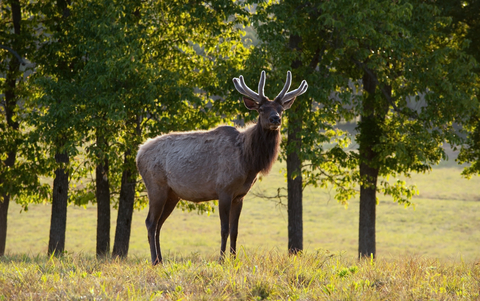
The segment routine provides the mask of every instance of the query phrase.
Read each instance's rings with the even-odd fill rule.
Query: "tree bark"
[[[9,127],[14,131],[17,131],[19,128],[19,123],[13,120],[14,111],[14,107],[16,106],[15,96],[15,92],[14,92],[16,80],[14,79],[8,78],[8,74],[13,74],[9,71],[7,74],[7,82],[9,86],[5,94],[5,100],[6,98],[5,106],[7,125]],[[0,196],[0,256],[3,256],[5,251],[6,246],[7,228],[8,211],[10,200],[10,195],[7,191]],[[9,152],[6,160],[1,163],[7,168],[13,168],[15,164],[16,160],[17,152],[16,146],[13,146],[13,150]],[[0,173],[0,183],[4,183],[12,179],[4,179]]]
[[[359,248],[358,250],[360,258],[365,257],[376,256],[376,234],[375,230],[376,218],[376,197],[377,179],[379,171],[378,165],[374,161],[377,155],[373,148],[378,143],[381,132],[379,125],[379,120],[375,113],[375,95],[376,85],[374,79],[365,71],[363,78],[363,86],[365,95],[363,102],[363,114],[361,114],[359,142],[360,170],[360,175],[363,181],[360,188],[359,236]]]
[[[110,200],[110,189],[108,175],[109,168],[108,157],[99,157],[100,160],[96,168],[96,189],[97,211],[97,234],[96,251],[97,257],[107,256],[109,254],[110,240],[110,219],[111,215]],[[105,147],[104,137],[100,134],[97,133],[97,147],[99,147],[102,151]]]
[[[130,150],[127,150],[124,155],[124,165],[126,168],[122,174],[121,187],[119,199],[119,206],[113,251],[112,253],[113,257],[120,257],[124,258],[128,255],[129,243],[135,195],[135,190],[137,173],[135,166],[135,160]]]
[[[287,149],[289,149],[286,160],[287,166],[288,211],[288,250],[289,254],[296,254],[303,250],[303,193],[302,162],[299,154],[301,147],[301,133],[303,122],[301,104],[294,104],[288,112],[289,124],[288,128]],[[302,40],[299,35],[291,35],[289,41],[289,48],[297,52]],[[291,65],[293,70],[298,68],[302,65],[300,60],[295,60]]]
[[[55,170],[55,177],[53,185],[53,192],[52,207],[50,231],[49,239],[48,252],[49,255],[53,254],[59,256],[63,254],[65,247],[65,238],[66,230],[67,212],[68,198],[69,184],[68,175],[65,168],[60,167]],[[57,163],[69,163],[69,158],[68,154],[64,153],[62,154],[56,154],[55,157]]]
[[[371,168],[365,163],[360,163],[360,177],[367,177],[367,185],[362,184],[360,188],[360,201],[359,224],[359,258],[365,257],[376,256],[376,228],[375,230],[376,222],[376,189],[378,172],[378,168]]]
[[[14,120],[15,110],[17,104],[16,97],[16,82],[20,63],[16,57],[12,57],[9,63],[9,70],[7,71],[5,83],[5,103],[4,107],[7,126],[14,131],[18,131],[19,127],[19,122]],[[0,256],[3,256],[5,252],[7,231],[7,222],[10,197],[10,193],[3,193],[0,199]],[[19,0],[10,0],[12,12],[12,19],[15,37],[12,48],[19,52],[22,56],[23,47],[21,44],[20,36],[21,32],[21,8]],[[11,168],[15,165],[17,153],[16,145],[14,145],[8,153],[7,158],[3,163],[6,168]],[[0,174],[0,182],[5,183],[9,179],[4,179]]]
[[[10,196],[7,194],[3,194],[3,199],[0,203],[0,256],[4,256],[6,246],[7,224],[8,209],[10,200]]]
[[[0,256],[3,256],[5,253],[7,232],[7,228],[8,210],[11,197],[8,193],[4,193],[0,198]],[[16,159],[16,149],[8,153],[8,158],[2,163],[7,167],[11,168],[14,166]],[[18,123],[14,122],[12,126],[14,130],[18,130]],[[0,174],[0,183],[4,183],[5,181]],[[7,120],[10,119],[9,116],[10,116],[7,109]]]
[[[302,119],[300,106],[294,106],[290,109],[289,122],[287,144],[287,148],[294,151],[288,153],[286,161],[287,165],[287,177],[288,199],[288,250],[290,254],[296,254],[303,250],[303,206],[302,202],[303,198],[303,193],[301,167],[302,162],[298,154],[301,146],[301,135]]]

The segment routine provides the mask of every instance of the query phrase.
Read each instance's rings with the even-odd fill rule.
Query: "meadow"
[[[121,261],[108,259],[100,260],[84,255],[67,255],[59,259],[42,256],[10,256],[0,259],[0,300],[456,300],[460,299],[478,300],[480,289],[480,266],[464,263],[450,263],[435,259],[401,256],[395,259],[357,260],[350,257],[321,251],[311,253],[307,252],[300,256],[286,256],[284,252],[250,252],[242,250],[237,259],[219,263],[217,257],[194,255],[183,257],[173,255],[162,266],[152,267],[146,259],[132,259]]]
[[[451,164],[443,164],[427,174],[415,175],[406,182],[417,184],[421,194],[413,199],[414,206],[406,208],[381,195],[377,211],[377,260],[357,260],[358,212],[358,200],[351,200],[347,209],[334,200],[332,191],[307,187],[304,193],[304,254],[300,256],[287,256],[287,209],[276,200],[266,200],[253,195],[273,194],[277,188],[287,186],[281,172],[282,164],[278,163],[269,175],[256,184],[251,194],[246,197],[240,222],[238,243],[240,251],[238,258],[219,265],[220,225],[217,213],[199,215],[195,212],[174,211],[163,227],[161,241],[165,262],[163,267],[150,267],[147,237],[144,221],[148,209],[136,211],[133,218],[129,258],[124,261],[108,259],[98,260],[94,258],[95,245],[96,208],[92,206],[85,208],[69,206],[67,222],[66,255],[59,259],[46,257],[51,205],[30,205],[28,212],[21,212],[20,206],[12,204],[10,209],[6,256],[0,260],[0,299],[160,299],[174,300],[181,299],[280,299],[284,300],[327,299],[388,299],[392,300],[431,299],[443,300],[463,298],[478,299],[480,291],[480,230],[480,178],[465,179],[460,176],[461,168]],[[116,211],[113,212],[111,236],[113,241]]]
[[[480,178],[465,179],[460,176],[461,168],[448,166],[433,169],[431,173],[414,175],[408,182],[417,184],[420,194],[413,199],[414,206],[406,208],[385,197],[379,196],[380,202],[377,209],[377,250],[379,258],[401,255],[423,255],[433,258],[471,261],[480,259],[480,213]],[[312,253],[319,249],[343,253],[347,256],[356,257],[358,229],[358,200],[351,200],[347,209],[333,200],[333,191],[308,187],[304,190],[304,249]],[[277,187],[286,187],[280,163],[275,165],[274,170],[255,185],[251,193],[246,197],[240,221],[238,243],[248,250],[285,251],[287,247],[287,209],[275,199],[269,200],[258,198],[254,194],[274,195]],[[168,259],[170,253],[182,256],[193,254],[208,256],[219,253],[220,237],[220,221],[217,213],[199,215],[195,212],[186,212],[176,209],[169,218],[162,229],[162,249]],[[21,212],[21,207],[12,203],[9,211],[6,253],[15,254],[23,253],[33,255],[47,253],[51,205],[32,205],[27,212]],[[95,254],[96,206],[84,208],[68,206],[66,248],[68,253]],[[148,259],[149,254],[146,229],[144,223],[147,212],[147,208],[134,212],[129,256]],[[113,242],[117,210],[112,210],[111,247]]]

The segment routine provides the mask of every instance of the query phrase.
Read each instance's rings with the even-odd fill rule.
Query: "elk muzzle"
[[[278,113],[269,117],[270,129],[272,130],[276,130],[280,127],[281,123],[281,119]]]

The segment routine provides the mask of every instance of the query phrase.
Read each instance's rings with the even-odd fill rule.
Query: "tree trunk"
[[[301,104],[297,104],[292,106],[288,112],[288,128],[287,149],[288,149],[286,161],[287,165],[287,178],[288,200],[288,250],[289,254],[296,254],[303,250],[303,183],[301,171],[302,169],[302,162],[299,155],[301,147],[301,132],[303,122]],[[289,48],[293,51],[298,51],[302,40],[301,36],[295,35],[291,35],[289,39]],[[298,68],[302,65],[300,60],[294,60],[291,65],[293,70]]]
[[[376,232],[375,228],[376,222],[376,189],[378,172],[378,168],[371,168],[365,163],[360,163],[360,177],[368,177],[367,184],[368,185],[362,184],[360,188],[360,201],[359,224],[359,258],[365,257],[376,256]]]
[[[97,257],[108,256],[110,243],[110,219],[111,215],[110,200],[110,189],[108,175],[109,166],[107,156],[102,158],[99,158],[100,160],[96,168],[96,189],[97,211],[97,234],[96,251]],[[97,134],[97,145],[102,151],[105,147],[105,143],[101,134]]]
[[[290,254],[297,254],[298,252],[303,250],[303,208],[302,204],[303,196],[301,166],[302,162],[298,154],[301,144],[301,138],[300,133],[302,124],[301,111],[300,105],[293,106],[290,110],[288,131],[287,148],[292,151],[287,154],[287,177],[288,199],[288,250]]]
[[[6,244],[7,226],[8,206],[9,208],[10,197],[7,193],[2,196],[3,198],[4,199],[0,201],[0,256],[3,256],[5,252]]]
[[[14,119],[15,109],[17,105],[16,96],[16,83],[19,67],[19,63],[16,57],[12,56],[9,63],[9,69],[7,72],[5,82],[5,102],[4,107],[7,126],[14,131],[18,131],[19,127],[19,123]],[[3,256],[5,252],[7,231],[7,225],[8,209],[10,201],[10,193],[3,193],[0,197],[0,256]],[[14,33],[18,39],[16,37],[13,43],[13,49],[23,56],[23,46],[21,46],[20,36],[21,32],[21,8],[19,0],[11,0],[12,21],[14,28]],[[16,145],[14,145],[12,150],[8,152],[7,158],[4,162],[0,162],[7,168],[12,168],[15,164],[17,153]],[[0,177],[0,183],[4,183],[10,179],[3,179],[1,174]]]
[[[3,193],[0,197],[0,256],[4,255],[6,245],[7,229],[7,225],[8,211],[10,200],[10,193]],[[11,91],[6,91],[5,94],[6,103],[5,108],[6,114],[7,124],[12,130],[17,131],[19,127],[19,123],[13,120],[14,111],[13,110],[16,105],[15,98],[15,93]],[[16,158],[17,152],[15,145],[13,150],[9,152],[6,160],[0,163],[1,164],[3,163],[4,167],[11,168],[15,165]],[[3,179],[3,175],[0,174],[0,183],[4,183],[12,179]],[[15,79],[14,79],[8,83],[14,87],[15,87]]]
[[[65,238],[67,214],[68,196],[69,184],[68,175],[65,171],[65,168],[60,167],[55,170],[55,177],[53,185],[53,191],[52,208],[50,232],[48,250],[49,255],[53,254],[57,256],[62,255],[65,248]],[[57,163],[64,163],[68,164],[69,160],[69,156],[65,153],[61,154],[56,154],[55,157]]]
[[[376,85],[374,79],[365,71],[363,78],[364,97],[363,104],[364,109],[359,126],[360,130],[359,138],[360,174],[363,181],[360,188],[359,236],[359,257],[375,257],[376,253],[376,235],[375,231],[376,217],[376,197],[377,179],[379,171],[378,165],[374,162],[377,155],[373,148],[378,143],[381,132],[379,125],[379,120],[375,113],[375,95]]]
[[[135,166],[135,160],[129,149],[124,155],[124,165],[126,168],[122,174],[121,187],[119,199],[119,204],[117,221],[113,251],[112,255],[115,257],[126,257],[128,253],[132,219],[135,195],[135,190],[137,173]]]
[[[11,197],[8,193],[4,193],[0,198],[0,256],[4,256],[6,246],[7,228],[8,210]],[[14,166],[16,159],[16,150],[8,153],[7,159],[2,163],[7,167],[11,168]],[[18,128],[18,123],[14,122],[13,126],[16,131]],[[1,179],[2,175],[0,175],[0,183],[4,183],[5,181],[2,177]],[[9,115],[8,110],[7,110],[7,121]]]

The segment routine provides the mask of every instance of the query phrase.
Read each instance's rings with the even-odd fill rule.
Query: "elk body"
[[[243,100],[248,110],[255,110],[260,114],[257,123],[244,129],[227,126],[221,126],[209,131],[198,131],[171,133],[150,139],[140,146],[136,159],[138,169],[146,185],[149,201],[149,211],[146,220],[152,263],[156,264],[162,262],[159,239],[161,227],[181,199],[196,202],[219,200],[219,212],[221,223],[221,257],[225,254],[228,236],[230,235],[230,252],[235,255],[239,219],[244,197],[255,182],[259,173],[268,173],[277,157],[281,138],[280,134],[281,118],[283,111],[291,107],[296,97],[307,90],[308,84],[304,80],[298,89],[287,93],[291,83],[291,73],[287,72],[287,78],[284,88],[272,102],[264,94],[265,74],[262,70],[257,94],[246,85],[242,76],[233,79],[236,90],[244,95]]]

